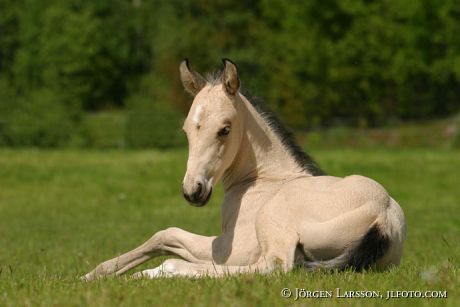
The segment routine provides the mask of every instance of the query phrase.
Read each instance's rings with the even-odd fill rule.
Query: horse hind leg
[[[320,268],[327,269],[337,269],[341,270],[350,268],[356,271],[361,271],[373,267],[379,270],[387,269],[392,266],[398,266],[401,258],[405,234],[405,223],[403,211],[394,200],[390,199],[388,209],[372,222],[362,236],[355,240],[351,241],[341,254],[333,258],[326,260],[306,260],[303,264],[308,270],[315,270]],[[354,218],[362,219],[362,215],[353,214]],[[347,219],[350,221],[358,221],[353,219]],[[355,213],[361,211],[360,207]]]

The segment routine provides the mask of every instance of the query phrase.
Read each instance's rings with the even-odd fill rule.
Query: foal
[[[296,265],[302,265],[309,269],[328,268],[363,270],[371,266],[381,269],[399,265],[405,237],[405,218],[402,210],[381,185],[371,179],[357,175],[341,178],[324,175],[311,158],[302,152],[279,122],[259,105],[249,100],[239,92],[240,82],[235,64],[225,58],[223,74],[217,79],[207,80],[190,68],[186,60],[180,64],[181,79],[185,89],[195,97],[183,127],[188,139],[189,153],[186,172],[183,182],[183,196],[194,206],[204,206],[211,196],[214,185],[221,179],[226,193],[222,205],[222,232],[219,236],[207,237],[191,233],[178,228],[169,228],[155,234],[142,245],[122,255],[102,263],[82,278],[87,281],[110,274],[120,275],[151,258],[166,254],[175,255],[182,259],[169,259],[156,268],[137,273],[136,277],[209,276],[220,276],[239,273],[268,273],[277,268],[287,272]]]

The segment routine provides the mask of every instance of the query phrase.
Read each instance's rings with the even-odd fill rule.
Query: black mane
[[[301,148],[295,141],[292,132],[285,127],[274,113],[261,101],[246,91],[242,90],[243,94],[272,130],[279,138],[282,144],[291,155],[299,166],[305,171],[315,176],[325,175],[325,173],[318,165],[311,156],[304,152]],[[206,81],[213,86],[219,84],[221,81],[222,72],[220,71],[219,71],[206,75]]]
[[[276,115],[261,101],[257,98],[249,94],[245,91],[243,94],[255,109],[261,116],[272,130],[279,138],[282,144],[295,160],[301,168],[314,176],[318,176],[325,175],[325,173],[314,160],[311,156],[304,152],[301,148],[295,141],[293,133],[284,126]]]

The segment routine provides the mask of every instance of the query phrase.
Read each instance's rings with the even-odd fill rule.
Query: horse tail
[[[367,269],[377,262],[381,258],[386,254],[390,246],[390,239],[385,233],[380,230],[378,224],[374,224],[362,238],[348,247],[342,254],[334,258],[326,260],[321,260],[305,261],[303,265],[310,271],[314,271],[320,269],[333,269],[344,270],[349,268],[358,272]]]

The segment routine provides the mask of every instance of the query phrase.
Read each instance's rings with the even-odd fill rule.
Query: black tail
[[[344,270],[350,268],[356,271],[361,271],[367,269],[371,266],[376,263],[376,261],[385,255],[390,245],[390,241],[388,237],[381,232],[377,224],[376,224],[369,229],[369,230],[360,240],[345,250],[343,254],[335,258],[323,261],[319,260],[305,262],[304,265],[308,270],[325,269],[335,269]]]

